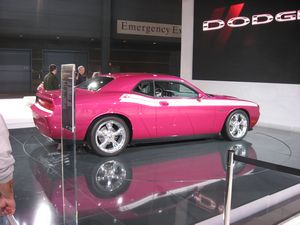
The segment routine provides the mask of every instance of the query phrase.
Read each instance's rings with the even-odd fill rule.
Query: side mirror
[[[203,97],[204,96],[200,93],[198,93],[197,100],[200,102]]]

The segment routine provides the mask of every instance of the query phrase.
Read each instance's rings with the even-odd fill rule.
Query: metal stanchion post
[[[232,193],[233,175],[234,152],[234,150],[228,150],[227,159],[227,164],[226,183],[226,190],[225,201],[224,220],[224,225],[229,225],[230,223],[230,215],[231,207]]]
[[[12,215],[8,215],[7,217],[7,221],[8,220],[10,225],[18,225],[18,224],[14,216]]]

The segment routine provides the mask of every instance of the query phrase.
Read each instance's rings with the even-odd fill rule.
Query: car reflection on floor
[[[131,148],[129,152],[116,157],[104,158],[82,152],[77,153],[77,174],[76,179],[77,189],[76,194],[78,203],[77,207],[81,223],[97,216],[100,221],[105,217],[110,218],[114,221],[131,221],[140,219],[150,215],[160,214],[173,211],[184,201],[188,201],[197,208],[205,210],[201,213],[203,218],[214,216],[223,212],[224,189],[222,188],[220,196],[215,200],[201,194],[202,189],[214,183],[223,182],[226,174],[225,162],[228,149],[234,149],[238,155],[255,157],[255,152],[250,143],[245,141],[234,142],[203,140],[201,141],[182,142],[165,145],[145,145]],[[32,151],[31,169],[49,199],[61,216],[64,212],[71,218],[74,212],[75,197],[74,180],[73,153],[67,150],[62,157],[59,151],[44,151],[41,147]],[[249,175],[255,167],[241,163],[236,163],[234,169],[236,176]],[[64,191],[62,187],[61,158],[64,163]],[[146,151],[134,151],[139,148],[146,148]],[[64,193],[64,201],[61,200]]]
[[[56,150],[56,144],[41,136],[36,129],[22,129],[10,130],[10,139],[16,161],[14,176],[14,189],[17,208],[15,216],[20,224],[48,225],[74,224],[78,214],[78,224],[84,225],[105,224],[122,224],[135,225],[148,224],[181,225],[202,223],[221,224],[224,201],[225,173],[225,165],[226,151],[231,148],[235,149],[237,154],[261,160],[269,160],[278,164],[299,166],[299,134],[263,128],[249,134],[243,142],[229,143],[221,139],[185,141],[132,146],[125,152],[118,157],[105,158],[87,153],[87,149],[77,148],[76,154],[77,164],[75,175],[73,151],[64,148],[63,154]],[[299,190],[298,186],[300,182],[299,177],[267,170],[257,167],[236,163],[234,167],[235,176],[233,184],[233,194],[232,205],[233,211],[248,208],[238,212],[239,217],[234,225],[245,224],[243,220],[255,219],[257,214],[252,213],[264,213],[269,210],[270,198],[280,193],[285,204],[297,198],[296,192],[291,196],[291,190]],[[267,197],[265,209],[257,206],[257,201],[261,202]],[[266,211],[249,212],[248,207],[256,203],[254,209]],[[281,215],[282,219],[295,212],[284,211]],[[278,204],[280,210],[283,204]]]

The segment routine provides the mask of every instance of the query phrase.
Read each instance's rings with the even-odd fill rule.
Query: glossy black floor
[[[20,225],[43,225],[74,224],[77,217],[78,224],[87,225],[113,224],[162,225],[174,224],[178,225],[195,224],[221,224],[224,207],[224,202],[226,153],[227,149],[234,149],[241,155],[289,166],[300,169],[300,147],[299,133],[262,128],[258,128],[248,133],[245,141],[235,142],[228,142],[221,139],[211,139],[131,146],[118,157],[106,158],[98,156],[81,147],[77,151],[77,170],[74,170],[74,159],[72,147],[65,147],[63,155],[56,149],[56,145],[39,134],[35,128],[26,129],[10,130],[11,141],[16,162],[14,178],[15,182],[15,195],[17,206],[16,217]],[[237,210],[254,202],[260,210],[249,210],[239,211],[237,217],[233,218],[234,224],[246,224],[258,217],[299,198],[299,193],[285,195],[285,191],[300,184],[300,177],[269,170],[236,162],[234,170],[235,174],[233,192],[232,208]],[[273,196],[277,193],[283,193],[284,198],[280,201],[275,203],[269,202],[267,208],[260,205],[259,200],[268,196]],[[280,221],[289,216],[289,212],[283,212]],[[60,165],[63,158],[63,167]]]

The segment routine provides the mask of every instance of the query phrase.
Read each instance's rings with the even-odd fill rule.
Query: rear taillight
[[[47,109],[53,111],[53,107],[54,109],[52,102],[42,99],[38,98],[38,104]]]

